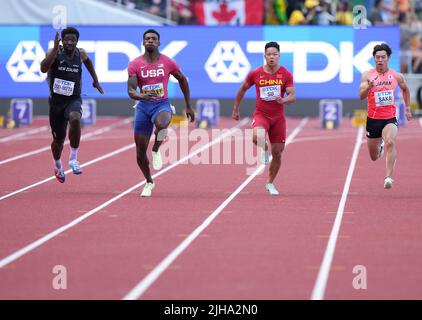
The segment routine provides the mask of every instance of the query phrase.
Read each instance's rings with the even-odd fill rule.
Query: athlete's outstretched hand
[[[406,108],[405,113],[407,120],[408,121],[410,121],[412,118],[412,113],[410,108]]]
[[[375,81],[376,81],[378,77],[377,75],[374,79],[370,80],[368,78],[368,89],[372,89],[375,85]]]
[[[54,48],[53,48],[56,52],[59,48],[60,40],[61,40],[59,36],[59,34],[57,31],[55,36],[54,43]]]
[[[104,90],[103,89],[99,83],[99,82],[94,81],[93,83],[93,87],[97,89],[101,94],[104,94]]]
[[[190,122],[194,122],[195,118],[195,116],[194,112],[191,107],[189,107],[185,109],[186,116],[187,116],[189,120],[190,118]]]
[[[158,101],[159,99],[159,97],[155,94],[151,92],[146,92],[148,93],[143,93],[141,94],[142,98],[141,98],[142,100],[153,101]]]
[[[240,118],[239,110],[235,109],[234,109],[232,113],[232,119],[237,120],[241,119]]]

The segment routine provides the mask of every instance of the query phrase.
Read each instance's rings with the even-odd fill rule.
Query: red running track
[[[56,235],[0,268],[0,299],[117,299],[128,298],[155,299],[310,299],[313,291],[342,194],[358,131],[346,119],[339,130],[322,130],[316,119],[310,119],[287,147],[276,183],[281,193],[281,197],[270,197],[264,190],[267,173],[258,175],[238,193],[233,193],[249,176],[247,172],[248,164],[179,164],[155,179],[157,186],[151,199],[139,198],[139,187],[73,226]],[[420,215],[422,204],[419,190],[422,129],[416,120],[399,130],[396,176],[396,184],[392,190],[383,190],[384,162],[370,162],[365,143],[360,147],[323,299],[420,298],[422,226]],[[62,185],[52,180],[0,201],[1,208],[0,219],[0,264],[10,255],[88,212],[142,181],[142,176],[136,165],[134,147],[86,167],[82,176],[68,175],[66,183]],[[0,166],[2,177],[1,196],[51,176],[51,157],[48,151]],[[80,159],[85,162],[132,143],[130,124],[112,130],[82,143]],[[192,239],[192,232],[213,213],[215,218],[184,248],[172,256],[173,261],[167,265],[162,261],[184,241]],[[67,271],[67,290],[55,290],[52,285],[55,265],[64,265]],[[353,289],[353,268],[361,264],[367,269],[367,290]],[[288,134],[293,132],[302,119],[288,119]],[[222,118],[221,127],[232,127],[237,123]],[[127,296],[138,283],[143,286],[142,292]],[[21,143],[10,141],[7,150],[12,156],[14,146]],[[225,207],[219,212],[215,211],[223,202]],[[189,149],[197,142],[190,140]],[[49,145],[48,137],[41,145]],[[16,154],[26,150],[16,149]]]

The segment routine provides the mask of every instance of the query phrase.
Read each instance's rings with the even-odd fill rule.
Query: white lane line
[[[10,141],[21,138],[22,137],[35,134],[41,132],[46,131],[48,128],[48,126],[43,126],[41,127],[32,129],[27,131],[14,134],[6,137],[0,138],[0,143],[4,143]]]
[[[351,136],[349,135],[339,135],[341,134],[334,136],[323,136],[305,137],[295,139],[294,143],[302,142],[315,141],[329,140],[342,139],[348,138]]]
[[[61,233],[73,227],[99,211],[133,191],[147,182],[145,180],[126,190],[109,200],[105,202],[81,216],[75,219],[69,223],[49,233],[44,236],[0,260],[0,269],[7,265],[33,250],[37,248]],[[219,136],[210,142],[172,164],[166,167],[155,174],[151,177],[155,178],[174,168],[199,153],[209,148],[215,144],[218,143],[226,137],[231,135],[234,130],[238,130],[238,128],[247,124],[250,120],[249,118],[245,118],[237,125],[223,134]]]
[[[131,122],[133,118],[126,118],[123,120],[108,126],[101,128],[89,133],[85,134],[81,136],[81,140],[85,140],[93,136],[95,136],[108,132],[117,127],[122,126]],[[27,157],[44,152],[44,151],[51,150],[51,146],[47,146],[42,148],[41,148],[22,154],[9,158],[0,161],[0,165],[1,165],[14,161]],[[69,144],[69,140],[68,140],[63,144],[65,145]]]
[[[361,125],[358,131],[356,140],[346,179],[333,226],[329,238],[327,245],[319,271],[311,296],[311,300],[322,300],[324,297],[325,291],[329,276],[331,266],[334,255],[336,244],[340,229],[345,206],[351,182],[362,142],[364,129]]]
[[[199,235],[221,212],[257,175],[264,169],[265,165],[261,164],[232,194],[214,211],[183,241],[168,255],[144,278],[127,294],[123,298],[123,300],[132,300],[139,299],[145,292],[160,276],[177,258]],[[291,143],[296,136],[306,124],[309,118],[304,118],[292,132],[286,140],[286,146]]]

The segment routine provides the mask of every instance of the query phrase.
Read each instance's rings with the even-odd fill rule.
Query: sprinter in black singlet
[[[69,122],[69,136],[71,151],[70,153],[69,164],[74,174],[82,174],[77,157],[78,150],[80,142],[81,130],[82,103],[81,94],[82,62],[84,63],[93,80],[93,86],[102,94],[104,93],[97,76],[92,63],[84,49],[76,47],[79,39],[79,33],[77,29],[69,27],[62,30],[60,39],[57,31],[54,41],[54,47],[48,50],[45,58],[41,63],[41,72],[45,73],[48,72],[48,80],[50,92],[49,101],[49,117],[53,138],[51,148],[55,164],[54,172],[57,179],[61,183],[65,182],[65,177],[63,165],[61,161],[61,156],[67,129],[67,125]],[[62,40],[63,46],[58,45]]]

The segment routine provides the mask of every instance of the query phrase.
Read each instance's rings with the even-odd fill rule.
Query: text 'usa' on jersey
[[[75,52],[72,58],[69,58],[64,51],[63,47],[60,46],[55,60],[48,73],[48,79],[51,98],[64,98],[71,97],[73,98],[80,97],[81,93],[82,62],[79,49],[76,48]]]
[[[162,54],[161,53],[159,59],[154,63],[148,63],[142,55],[129,63],[128,70],[129,77],[136,76],[139,89],[140,87],[142,93],[155,95],[162,99],[168,98],[168,92],[167,88],[170,75],[179,71],[179,67],[175,61],[168,57]]]

